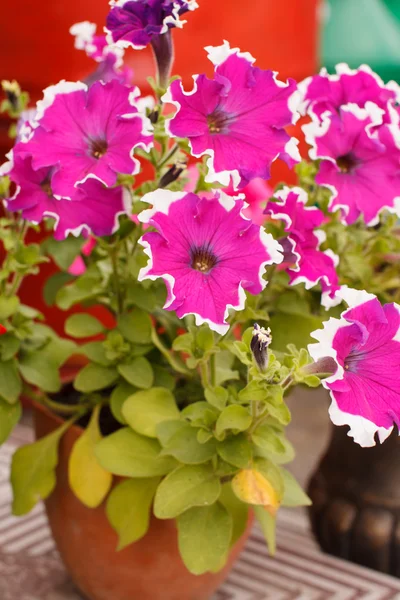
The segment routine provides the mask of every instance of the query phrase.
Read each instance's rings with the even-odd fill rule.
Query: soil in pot
[[[59,551],[69,573],[80,590],[91,600],[208,600],[226,577],[249,536],[251,525],[250,520],[245,533],[232,550],[228,563],[222,571],[198,576],[193,575],[187,571],[179,555],[175,521],[152,518],[148,533],[141,540],[116,553],[117,535],[109,524],[105,512],[104,504],[95,509],[88,509],[75,497],[68,484],[68,461],[73,445],[83,431],[79,425],[74,425],[64,434],[59,447],[59,463],[57,469],[57,483],[53,492],[46,502],[46,510],[50,526]],[[34,416],[36,436],[40,438],[57,428],[62,421],[60,417],[54,415],[40,405],[35,405]],[[102,433],[108,433],[120,425],[103,409],[101,423]],[[72,388],[67,388],[66,402],[73,403],[77,401]]]

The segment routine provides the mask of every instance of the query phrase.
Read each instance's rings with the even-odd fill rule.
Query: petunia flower
[[[345,63],[336,65],[336,73],[331,75],[324,67],[319,74],[309,77],[299,84],[299,89],[301,96],[301,102],[298,109],[303,115],[308,114],[313,118],[320,120],[325,112],[339,113],[341,107],[350,103],[355,104],[363,109],[368,102],[373,102],[386,113],[389,103],[393,104],[400,96],[400,87],[393,81],[385,85],[381,78],[366,65],[362,65],[357,69],[353,70]],[[388,114],[384,121],[390,120]]]
[[[73,261],[67,271],[69,273],[76,276],[82,275],[87,269],[86,265],[81,255],[78,255]],[[83,245],[81,249],[81,254],[84,256],[90,256],[97,243],[96,238],[91,235]]]
[[[289,276],[291,285],[302,283],[309,289],[320,283],[322,290],[322,303],[327,309],[341,301],[334,298],[339,286],[336,268],[339,259],[331,250],[321,251],[319,246],[326,240],[325,232],[319,228],[326,220],[323,212],[316,207],[307,207],[307,195],[305,191],[297,187],[291,188],[286,187],[274,193],[279,202],[268,202],[264,212],[274,220],[281,220],[284,224],[284,230],[289,234],[280,242],[284,249],[284,263]]]
[[[49,167],[55,167],[52,177],[52,189],[55,196],[62,198],[72,198],[76,186],[90,178],[95,178],[107,186],[115,185],[118,174],[136,174],[140,167],[139,161],[133,157],[134,148],[139,147],[149,148],[153,138],[148,133],[148,120],[139,113],[134,103],[136,90],[125,86],[115,80],[104,84],[98,81],[88,89],[86,84],[62,82],[45,90],[43,100],[39,102],[36,117],[36,126],[30,138],[18,151],[23,156],[31,156],[33,170]]]
[[[96,35],[97,25],[88,21],[75,23],[70,29],[70,33],[75,37],[75,48],[86,52],[87,56],[95,60],[98,64],[97,68],[84,80],[86,84],[90,86],[96,81],[100,81],[107,82],[115,79],[124,84],[129,84],[133,78],[133,71],[128,67],[123,66],[124,49],[113,45],[109,45],[105,35]]]
[[[244,203],[241,199],[234,199],[219,191],[210,198],[200,197],[193,193],[159,190],[145,195],[142,200],[154,206],[140,214],[138,219],[155,227],[158,231],[146,233],[140,241],[149,257],[148,265],[140,271],[138,280],[163,278],[167,288],[167,299],[164,308],[175,311],[180,319],[188,314],[195,314],[196,324],[207,323],[214,330],[224,335],[229,327],[226,321],[230,309],[243,310],[245,303],[245,290],[253,294],[259,294],[267,283],[263,277],[266,265],[282,262],[280,246],[272,237],[242,215]]]
[[[106,28],[109,42],[124,48],[131,46],[135,49],[141,49],[153,42],[156,37],[166,33],[172,28],[176,27],[181,28],[185,22],[180,20],[180,16],[199,7],[195,0],[119,0],[110,3],[112,7],[107,17]]]
[[[176,105],[177,113],[169,122],[170,135],[188,138],[193,156],[209,155],[207,181],[217,181],[228,187],[232,175],[235,188],[242,188],[255,178],[269,179],[271,163],[279,156],[291,166],[301,159],[294,139],[283,128],[297,120],[296,106],[297,102],[296,82],[290,78],[286,84],[276,79],[276,73],[254,67],[254,58],[248,53],[242,53],[225,42],[223,46],[206,48],[209,57],[215,66],[214,78],[210,80],[204,74],[194,76],[194,88],[189,92],[184,92],[181,81],[174,81],[162,100]]]
[[[400,215],[400,130],[398,124],[398,115],[392,110],[393,123],[382,125],[382,112],[376,105],[370,104],[364,110],[353,104],[341,107],[338,115],[324,115],[321,124],[311,123],[303,127],[307,141],[312,147],[308,155],[314,160],[321,160],[315,182],[330,189],[333,193],[329,206],[330,210],[341,210],[342,220],[347,224],[353,224],[362,214],[367,225],[375,225],[379,220],[379,213],[385,208]]]
[[[13,164],[9,168],[8,175],[17,188],[14,196],[7,201],[6,206],[9,211],[22,211],[22,218],[35,224],[39,223],[46,217],[55,218],[54,235],[55,239],[64,239],[70,234],[75,235],[93,233],[99,236],[111,235],[118,227],[118,216],[130,212],[129,199],[123,187],[107,188],[96,179],[90,179],[76,188],[73,200],[55,198],[52,188],[54,178],[53,169],[47,167],[33,170],[30,157],[23,158],[14,152]]]
[[[244,216],[250,219],[257,225],[262,225],[266,219],[264,211],[267,200],[274,194],[268,183],[260,178],[255,178],[241,190],[245,201],[248,206],[243,211]],[[190,165],[186,172],[186,176],[188,181],[184,189],[186,191],[195,192],[199,177],[199,172],[196,165]],[[224,192],[231,196],[237,196],[237,192],[231,182]],[[212,196],[213,192],[201,192],[203,197]]]
[[[394,424],[400,427],[400,306],[394,303],[382,305],[375,296],[364,291],[349,289],[344,286],[340,294],[350,308],[342,314],[340,319],[332,318],[324,324],[324,328],[310,334],[319,342],[308,346],[309,353],[316,361],[328,356],[332,357],[337,363],[337,372],[323,381],[323,386],[330,390],[332,402],[329,411],[331,419],[335,425],[348,425],[350,429],[348,435],[361,445],[366,447],[375,445],[374,437],[377,432],[381,443],[390,435]]]

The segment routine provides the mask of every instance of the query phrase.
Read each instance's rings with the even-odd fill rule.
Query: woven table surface
[[[274,558],[269,557],[260,530],[255,527],[245,549],[230,576],[213,600],[307,600],[400,600],[400,580],[378,573],[321,553],[312,538],[305,513],[300,511],[281,509],[278,524],[278,550]],[[10,440],[0,448],[0,600],[84,600],[69,578],[60,560],[48,527],[43,505],[39,504],[30,514],[23,518],[11,517],[11,491],[8,479],[11,456],[16,447],[32,440],[32,431],[30,427],[19,425]]]

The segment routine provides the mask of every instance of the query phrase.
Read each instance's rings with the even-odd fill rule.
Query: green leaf
[[[4,321],[14,314],[17,310],[19,306],[20,302],[17,296],[8,297],[2,296],[4,297],[0,297],[0,321]]]
[[[137,389],[129,384],[125,381],[121,381],[113,390],[110,397],[110,408],[113,415],[119,423],[126,425],[127,423],[122,413],[122,408],[124,403],[127,398],[137,391]]]
[[[216,454],[215,440],[212,439],[203,444],[199,443],[197,439],[197,429],[187,423],[184,424],[168,441],[164,446],[161,455],[171,455],[181,462],[188,464],[200,464],[206,462],[212,458]]]
[[[196,346],[202,350],[203,352],[207,352],[213,348],[214,344],[214,335],[208,325],[205,324],[196,330]]]
[[[172,391],[174,390],[176,384],[176,380],[174,376],[165,368],[158,365],[153,365],[154,377],[154,387],[161,387],[166,388]]]
[[[82,434],[76,441],[73,447],[69,458],[68,471],[68,478],[70,487],[78,499],[86,506],[90,508],[94,508],[100,505],[106,496],[112,484],[112,475],[100,465],[95,455],[95,446],[102,438],[98,422],[100,410],[100,405],[97,405],[93,411],[89,424]]]
[[[160,447],[157,441],[140,435],[133,431],[129,427],[125,427],[106,437],[97,444],[95,451],[96,456],[103,467],[108,471],[116,475],[128,477],[149,477],[165,475],[175,468],[176,462],[172,457],[159,457]]]
[[[303,490],[299,484],[290,472],[283,468],[280,469],[283,478],[284,488],[284,493],[282,501],[282,505],[285,506],[295,507],[298,506],[310,506],[312,503],[311,499],[308,496]]]
[[[58,272],[53,275],[46,280],[43,290],[43,295],[45,303],[49,306],[53,306],[56,300],[57,294],[61,288],[75,279],[74,276],[66,272]]]
[[[106,388],[112,385],[118,378],[118,372],[116,368],[112,367],[105,367],[95,363],[90,363],[80,370],[74,381],[74,386],[77,391],[88,393]]]
[[[73,341],[61,338],[55,335],[54,335],[40,351],[41,359],[53,364],[57,368],[61,367],[69,357],[73,354],[76,349],[76,345]]]
[[[210,428],[213,427],[219,415],[219,411],[212,406],[208,402],[201,401],[190,404],[182,410],[182,417],[191,422],[192,426],[206,427]]]
[[[167,445],[172,437],[181,429],[186,428],[186,423],[182,420],[178,420],[164,421],[157,425],[157,436],[160,442],[163,447]]]
[[[106,349],[102,341],[93,341],[79,347],[79,353],[83,354],[91,361],[95,363],[99,364],[103,366],[109,366],[113,362],[109,360],[106,355]]]
[[[143,310],[136,308],[130,312],[121,316],[118,321],[118,328],[124,337],[127,340],[134,344],[151,344],[151,339],[152,323],[149,314]]]
[[[65,324],[65,331],[67,335],[78,338],[91,337],[103,332],[105,328],[101,322],[93,316],[87,313],[72,314],[67,320]]]
[[[276,551],[276,518],[269,513],[263,506],[253,506],[254,511],[257,519],[261,526],[270,554],[274,555]]]
[[[229,395],[227,390],[222,387],[217,387],[212,389],[206,389],[204,393],[206,398],[207,402],[216,408],[221,411],[225,408]]]
[[[140,434],[154,438],[157,437],[156,427],[160,423],[167,420],[171,420],[179,418],[180,414],[175,401],[173,394],[165,388],[155,388],[148,390],[136,392],[126,400],[122,409],[122,413],[130,427]]]
[[[172,346],[173,350],[180,352],[184,352],[191,355],[193,351],[193,335],[190,333],[186,333],[181,335],[174,339]]]
[[[0,356],[2,361],[7,361],[13,358],[18,351],[20,347],[20,340],[11,332],[4,334],[0,336]]]
[[[215,384],[219,386],[226,381],[239,379],[239,372],[232,369],[235,359],[233,355],[228,351],[224,351],[220,352],[215,355],[215,372]]]
[[[148,312],[153,312],[157,306],[157,302],[155,294],[152,288],[145,289],[142,283],[132,281],[128,281],[127,290],[127,294],[129,302],[130,301],[138,307]]]
[[[55,468],[58,462],[58,444],[61,437],[71,424],[72,420],[66,422],[56,430],[37,441],[31,444],[23,446],[17,449],[12,458],[11,471],[11,482],[14,496],[12,507],[13,514],[18,516],[26,514],[34,507],[39,500],[47,498],[53,490],[56,482]]]
[[[118,484],[111,492],[107,501],[106,508],[106,512],[109,522],[118,535],[118,542],[117,551],[121,550],[132,543],[142,538],[146,533],[149,527],[150,513],[151,506],[155,492],[159,483],[159,478],[147,478],[145,479],[131,479]]]
[[[13,429],[18,422],[22,414],[22,409],[20,401],[14,404],[10,404],[1,398],[0,399],[0,445],[4,443],[7,440]]]
[[[238,397],[240,402],[244,403],[257,402],[261,402],[266,400],[268,394],[263,381],[252,380],[247,386],[240,390]]]
[[[288,344],[293,344],[299,348],[305,347],[314,341],[311,337],[310,333],[322,327],[322,319],[311,315],[303,314],[299,315],[283,313],[283,312],[272,316],[270,320],[270,326],[273,333],[272,347],[276,350],[284,352]]]
[[[234,493],[230,482],[228,482],[223,485],[219,501],[226,509],[231,516],[233,524],[232,535],[230,546],[232,547],[240,538],[244,533],[246,529],[248,521],[249,508],[248,505],[239,500]]]
[[[248,411],[245,407],[237,405],[230,405],[223,410],[218,419],[216,425],[216,434],[219,438],[226,430],[231,430],[239,432],[247,430],[250,426],[252,422],[252,418]]]
[[[18,366],[22,376],[26,381],[36,386],[46,392],[56,392],[61,388],[61,383],[58,366],[53,362],[49,361],[47,354],[39,351],[34,353],[26,353],[21,356]]]
[[[217,571],[221,569],[227,560],[232,534],[232,517],[223,505],[217,502],[210,506],[191,508],[177,518],[179,552],[187,569],[195,575],[200,575],[209,571]]]
[[[86,241],[81,237],[68,236],[65,240],[60,241],[50,237],[45,241],[44,246],[47,253],[51,255],[58,267],[65,271],[69,268],[75,259],[80,253],[82,246]]]
[[[257,446],[268,451],[273,454],[282,454],[286,452],[286,447],[282,439],[282,434],[279,434],[275,431],[267,424],[263,424],[258,426],[251,436],[254,443]]]
[[[280,502],[281,502],[284,494],[284,482],[282,472],[284,469],[280,468],[270,460],[263,458],[256,458],[254,461],[254,469],[263,475],[263,477],[267,479],[274,489]]]
[[[143,357],[139,357],[126,364],[122,364],[118,365],[118,371],[122,377],[132,385],[141,389],[147,389],[152,387],[154,378],[154,374],[151,365],[147,359]]]
[[[220,457],[227,462],[239,468],[244,469],[248,468],[252,458],[252,447],[246,436],[243,434],[239,434],[227,438],[217,444],[217,451]]]
[[[215,474],[212,467],[209,463],[208,465],[184,465],[177,468],[171,473],[160,483],[155,496],[154,507],[154,513],[157,518],[164,519],[174,518],[193,506],[207,506],[213,504],[218,499],[221,489],[219,478]]]
[[[17,364],[15,358],[4,362],[0,362],[0,396],[6,401],[11,404],[16,403],[22,391],[22,384],[20,376],[17,369]]]

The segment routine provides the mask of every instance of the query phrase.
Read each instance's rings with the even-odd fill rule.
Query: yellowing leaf
[[[269,481],[259,472],[253,469],[245,469],[236,474],[232,481],[232,488],[238,498],[247,504],[260,505],[264,506],[271,514],[275,514],[280,504],[279,497],[276,491]]]
[[[86,507],[93,508],[99,506],[109,491],[112,481],[112,475],[101,466],[97,460],[94,451],[95,446],[102,438],[98,423],[100,407],[98,404],[94,410],[88,427],[76,442],[72,450],[69,462],[69,468],[68,473],[70,486],[77,497]]]

